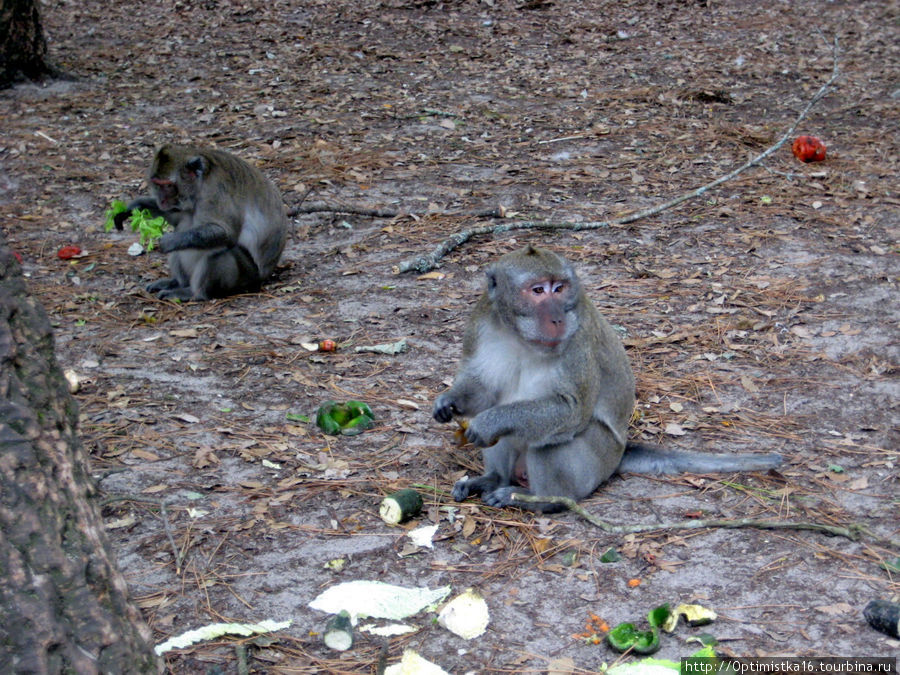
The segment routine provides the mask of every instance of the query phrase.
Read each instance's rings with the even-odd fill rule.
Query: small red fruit
[[[322,340],[319,344],[319,350],[326,352],[335,352],[337,347],[336,344],[333,340],[328,339]]]
[[[58,257],[63,260],[68,260],[73,258],[81,254],[82,250],[78,246],[72,245],[67,245],[58,250]]]
[[[805,163],[824,160],[826,156],[826,146],[819,138],[809,135],[801,135],[795,139],[792,145],[792,152],[796,158]]]

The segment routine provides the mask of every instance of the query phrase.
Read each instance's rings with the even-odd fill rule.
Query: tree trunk
[[[29,79],[37,79],[56,72],[46,61],[47,47],[40,16],[37,0],[0,0],[0,88],[6,87],[22,77]]]
[[[21,272],[0,229],[0,673],[157,673],[157,661],[149,642],[150,632],[127,596],[125,583],[110,553],[88,469],[88,459],[76,433],[77,404],[69,394],[66,381],[55,360],[52,331],[45,310],[27,294]]]

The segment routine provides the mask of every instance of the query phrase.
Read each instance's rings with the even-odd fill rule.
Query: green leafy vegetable
[[[130,222],[132,231],[139,233],[139,240],[142,246],[148,251],[153,250],[156,242],[162,235],[169,225],[163,216],[154,217],[150,211],[145,209],[132,209],[130,217]],[[113,200],[105,213],[106,219],[104,226],[105,231],[111,231],[115,226],[115,216],[127,210],[126,204],[120,200]]]

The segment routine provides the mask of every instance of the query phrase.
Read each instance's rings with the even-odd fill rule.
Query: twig
[[[302,206],[298,203],[288,210],[288,216],[293,217],[301,214],[320,213],[318,212],[351,214],[375,218],[396,218],[412,212],[406,212],[371,208],[356,206],[344,206],[319,203]],[[501,208],[467,212],[442,212],[441,215],[447,217],[480,218],[505,218],[505,210]]]
[[[381,210],[350,206],[346,207],[317,203],[304,206],[297,205],[291,208],[288,212],[288,217],[293,217],[300,214],[305,214],[323,212],[341,213],[365,216],[375,218],[394,218],[401,214],[395,211]]]
[[[841,527],[812,522],[797,522],[762,520],[746,518],[733,520],[719,519],[699,519],[667,523],[647,524],[615,525],[602,520],[584,509],[575,500],[565,497],[553,497],[526,495],[516,493],[510,496],[513,501],[538,504],[547,503],[562,505],[604,531],[613,534],[628,534],[667,529],[678,530],[709,528],[743,528],[805,530],[822,532],[834,536],[841,536],[856,542],[865,530],[860,526]]]
[[[838,45],[837,36],[834,40],[834,62],[832,75],[813,96],[794,122],[776,143],[758,155],[732,171],[704,185],[656,206],[650,207],[613,220],[582,223],[558,223],[538,221],[521,221],[493,226],[480,226],[456,233],[437,246],[432,252],[426,255],[402,261],[391,269],[396,274],[412,271],[422,273],[434,269],[442,257],[475,236],[486,234],[497,234],[514,230],[529,229],[557,230],[564,229],[576,231],[606,228],[615,225],[627,224],[662,212],[686,201],[700,196],[709,190],[731,180],[748,169],[758,165],[782,147],[793,134],[815,104],[825,96],[839,76]]]
[[[102,507],[118,501],[132,501],[156,505],[160,510],[160,517],[163,523],[164,531],[172,549],[173,555],[173,560],[176,566],[176,574],[180,575],[181,564],[183,561],[183,554],[179,552],[173,537],[165,503],[160,500],[143,497],[135,495],[120,495],[103,499],[100,504]]]

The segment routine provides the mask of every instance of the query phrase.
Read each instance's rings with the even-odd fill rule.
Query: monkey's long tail
[[[735,455],[678,451],[672,451],[653,446],[629,442],[617,471],[622,474],[626,472],[650,474],[701,473],[714,473],[736,471],[762,471],[777,467],[782,463],[782,456],[778,454],[739,454]]]

